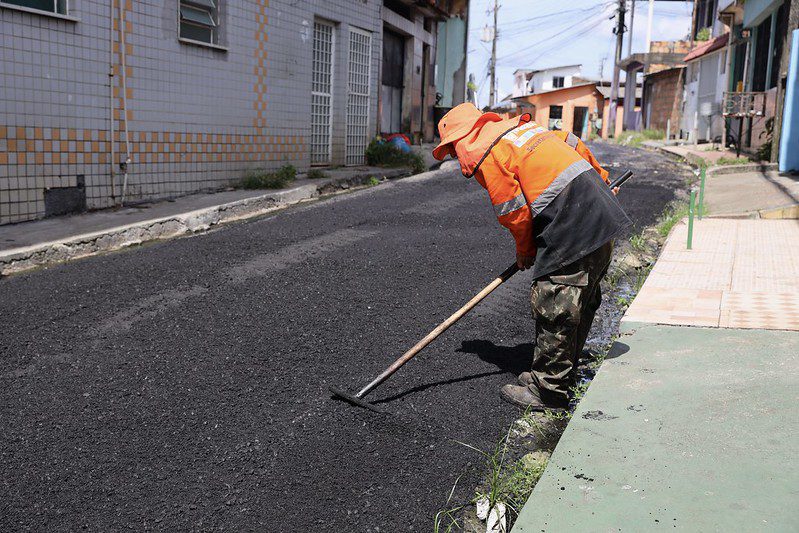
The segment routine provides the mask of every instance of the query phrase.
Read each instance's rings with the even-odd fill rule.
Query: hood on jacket
[[[472,177],[490,150],[506,133],[523,124],[530,122],[532,118],[529,113],[525,113],[518,117],[504,119],[493,113],[487,113],[482,116],[493,115],[485,120],[475,122],[473,128],[455,144],[455,150],[464,176]]]

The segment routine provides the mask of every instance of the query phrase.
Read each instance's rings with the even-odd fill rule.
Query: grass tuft
[[[291,165],[286,165],[275,171],[267,171],[263,169],[256,169],[247,173],[244,178],[240,181],[239,186],[245,189],[279,189],[284,188],[296,178],[296,168]]]
[[[721,165],[719,166],[729,165],[733,165],[746,164],[751,162],[748,157],[720,157],[715,163],[715,165]]]
[[[647,140],[659,140],[665,138],[665,132],[661,130],[645,130],[641,131],[623,131],[619,136],[615,138],[615,143],[623,145],[638,148]]]
[[[478,490],[475,495],[474,502],[483,499],[488,501],[489,514],[499,503],[504,504],[508,510],[516,516],[529,497],[535,485],[542,475],[547,463],[548,458],[534,453],[528,454],[516,461],[507,462],[509,431],[489,453],[474,446],[460,442],[459,443],[479,453],[483,457],[488,473],[485,490]]]
[[[410,152],[404,152],[389,143],[380,142],[376,139],[371,141],[365,152],[367,163],[373,166],[392,167],[409,166],[415,174],[428,170],[421,155],[412,151]]]
[[[646,239],[640,232],[639,234],[633,235],[630,239],[630,244],[632,249],[637,251],[642,252],[646,251]]]
[[[464,505],[454,506],[449,506],[452,500],[458,483],[462,475],[455,480],[455,481],[445,504],[445,508],[439,511],[434,518],[433,533],[451,533],[454,528],[459,528],[459,523],[457,519],[457,513],[465,507]]]
[[[314,168],[309,170],[307,174],[307,178],[312,179],[324,179],[328,177],[328,175],[323,171],[320,169]]]
[[[681,202],[666,209],[660,219],[657,225],[657,231],[662,237],[666,237],[677,223],[683,218],[687,216],[689,211],[688,206],[688,202]]]

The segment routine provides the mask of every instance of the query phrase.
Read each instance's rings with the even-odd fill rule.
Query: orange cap
[[[432,155],[439,160],[443,160],[446,156],[448,152],[448,145],[458,141],[466,136],[478,126],[488,120],[500,120],[501,118],[494,113],[483,113],[472,104],[467,102],[456,106],[444,115],[438,124],[439,134],[441,141],[433,150]]]

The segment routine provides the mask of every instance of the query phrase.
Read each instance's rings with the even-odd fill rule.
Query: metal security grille
[[[353,28],[350,30],[349,55],[348,98],[347,107],[346,164],[351,165],[364,164],[365,160],[364,153],[367,146],[368,134],[369,93],[370,79],[371,47],[371,34]]]
[[[331,114],[333,65],[334,29],[332,25],[320,22],[315,22],[313,36],[312,92],[311,111],[311,151],[310,156],[312,164],[328,164],[331,160],[331,135],[332,119]]]

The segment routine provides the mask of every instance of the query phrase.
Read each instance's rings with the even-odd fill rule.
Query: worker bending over
[[[517,264],[521,270],[532,268],[531,307],[535,319],[536,339],[532,370],[519,375],[518,384],[504,385],[501,390],[502,397],[511,403],[536,410],[567,407],[569,390],[575,378],[575,369],[596,312],[601,302],[600,282],[606,273],[611,259],[613,238],[631,223],[608,186],[608,173],[598,163],[587,147],[572,133],[550,131],[533,122],[529,114],[505,120],[495,113],[481,113],[473,104],[465,103],[450,110],[439,122],[440,143],[432,152],[441,161],[448,155],[458,158],[464,177],[473,177],[487,190],[500,224],[509,229],[515,239]]]

